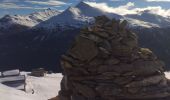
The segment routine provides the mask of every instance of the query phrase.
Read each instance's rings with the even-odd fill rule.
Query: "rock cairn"
[[[61,83],[61,89],[58,97],[62,100],[166,100],[166,97],[170,96],[169,92],[168,81],[165,77],[163,69],[164,65],[152,52],[152,51],[146,48],[142,48],[138,47],[137,37],[134,33],[126,29],[126,21],[118,21],[113,19],[111,20],[104,16],[98,16],[94,25],[89,27],[82,30],[78,37],[76,37],[74,44],[62,58],[61,63],[64,70],[64,76]]]

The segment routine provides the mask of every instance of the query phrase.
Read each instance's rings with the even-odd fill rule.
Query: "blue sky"
[[[28,14],[36,11],[40,11],[44,9],[50,8],[52,9],[56,9],[61,11],[69,7],[69,6],[73,6],[80,2],[82,0],[0,0],[0,17],[1,17],[7,14],[13,14],[11,15],[20,14]],[[92,2],[92,4],[95,3],[95,5],[99,4],[103,4],[103,6],[108,6],[108,8],[118,8],[121,6],[125,6],[129,4],[129,5],[134,7],[130,8],[126,8],[126,7],[123,9],[129,9],[128,11],[133,8],[134,9],[141,9],[154,7],[159,7],[159,9],[157,8],[159,10],[163,12],[169,13],[170,12],[170,5],[170,0],[83,0],[85,1]],[[103,7],[104,10],[107,7]],[[156,8],[155,10],[153,11],[156,11]],[[168,11],[169,11],[169,12],[165,12]],[[109,9],[111,10],[113,9]],[[119,13],[121,13],[120,11]]]

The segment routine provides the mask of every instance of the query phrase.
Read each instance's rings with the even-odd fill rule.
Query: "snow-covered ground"
[[[170,79],[170,72],[165,72],[165,76],[169,79]]]
[[[47,76],[43,77],[39,77],[27,76],[27,88],[26,86],[27,91],[26,92],[18,90],[17,90],[13,88],[8,87],[1,84],[0,85],[0,100],[48,100],[50,98],[55,97],[58,93],[58,92],[60,89],[60,82],[62,78],[62,75],[60,74],[47,74]],[[168,79],[170,79],[170,72],[166,72],[165,74]],[[34,94],[32,94],[32,89],[34,90]],[[23,73],[21,74],[25,74],[27,73]]]
[[[26,88],[26,92],[14,89],[15,88],[11,88],[4,85],[0,84],[0,100],[47,100],[51,98],[56,96],[57,95],[59,90],[60,90],[60,82],[62,78],[62,75],[60,74],[47,74],[47,76],[43,77],[37,77],[29,76],[25,76],[27,77],[26,84],[27,82]],[[34,94],[32,94],[33,92],[34,89]],[[21,74],[25,74],[27,73],[23,73]]]

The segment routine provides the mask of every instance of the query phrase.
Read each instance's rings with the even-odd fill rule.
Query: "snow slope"
[[[27,80],[26,81],[27,85],[26,88],[26,92],[14,89],[15,88],[11,88],[4,85],[0,84],[0,100],[48,100],[50,98],[55,97],[58,93],[58,92],[60,89],[60,82],[62,78],[62,75],[60,74],[48,74],[47,76],[43,77],[39,77],[27,76]],[[32,89],[34,90],[34,94],[32,94]],[[21,74],[26,74],[25,72]]]
[[[0,94],[1,100],[36,100],[36,97],[37,99],[38,100],[39,100],[38,97],[37,95],[37,97],[35,96],[31,95],[19,90],[17,90],[13,88],[8,87],[4,85],[0,84]]]
[[[28,76],[27,79],[27,84],[28,84],[26,88],[27,88],[27,93],[31,94],[33,92],[29,90],[35,89],[34,90],[34,93],[35,91],[34,95],[40,97],[36,100],[46,100],[50,98],[55,97],[58,93],[58,92],[60,89],[60,83],[62,76],[61,74],[50,74],[52,75],[48,75],[44,77],[38,77]]]
[[[41,27],[49,29],[57,27],[57,25],[64,26],[76,27],[80,27],[85,25],[91,22],[93,19],[92,17],[85,16],[81,14],[81,12],[78,8],[72,7],[70,7],[62,13],[56,16],[55,16],[48,20],[41,23],[36,27]]]
[[[53,16],[58,15],[60,12],[56,10],[46,9],[48,10],[45,10],[41,12],[37,12],[27,15],[24,16],[20,15],[7,15],[0,19],[0,28],[8,29],[8,28],[13,26],[14,25],[19,25],[28,27],[32,27],[40,23],[41,22],[46,20],[52,17]]]
[[[91,6],[84,2],[80,2],[77,6],[73,7],[70,7],[64,11],[60,14],[53,17],[48,20],[41,23],[37,26],[37,28],[54,29],[57,27],[64,27],[63,30],[64,28],[73,27],[77,28],[93,23],[95,15],[96,16],[105,15],[109,17],[110,18],[114,18],[119,19],[123,17],[117,14],[106,12],[103,11],[97,8],[95,8]]]
[[[125,19],[128,20],[131,25],[136,26],[151,27],[169,27],[170,25],[170,19],[156,14],[152,13],[148,10],[143,11],[137,13],[139,14],[133,14],[125,15]]]
[[[152,23],[151,23],[144,21],[136,19],[125,17],[124,19],[128,21],[128,27],[131,28],[139,28],[137,27],[146,28],[159,27],[161,27],[159,25]]]

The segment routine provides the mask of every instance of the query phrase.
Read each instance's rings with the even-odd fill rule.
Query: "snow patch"
[[[1,100],[15,100],[13,99],[18,100],[47,100],[51,98],[56,96],[57,95],[59,90],[60,90],[60,84],[62,77],[62,75],[60,74],[47,74],[47,76],[43,77],[38,77],[28,76],[29,72],[23,72],[20,74],[24,75],[28,75],[25,77],[27,78],[26,83],[27,84],[26,87],[26,92],[14,89],[15,88],[11,88],[4,85],[0,84],[0,94]],[[31,93],[35,92],[34,93],[34,94]]]

